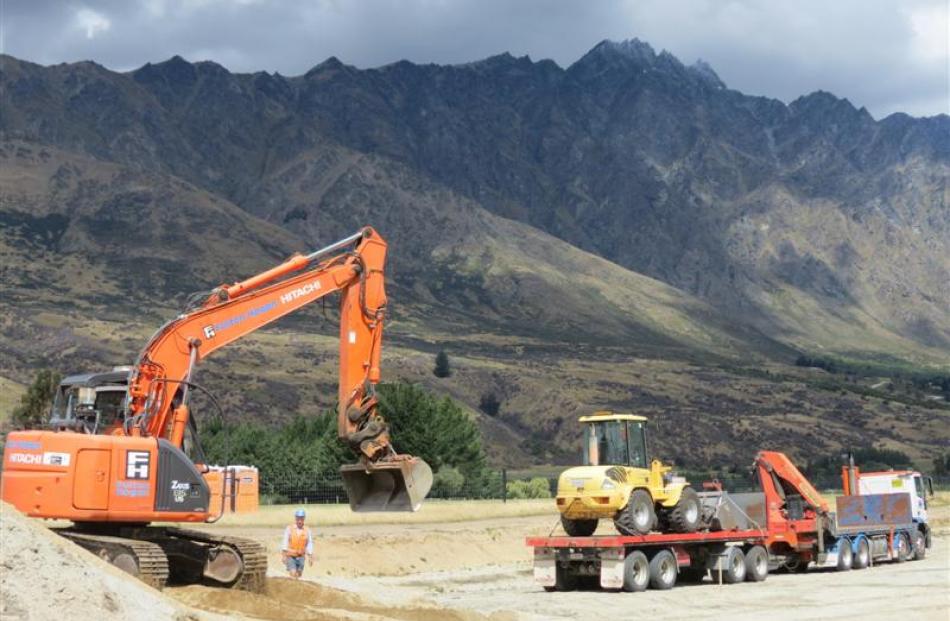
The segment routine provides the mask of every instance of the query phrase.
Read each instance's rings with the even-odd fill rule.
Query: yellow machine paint
[[[600,411],[579,419],[584,428],[584,465],[566,470],[559,478],[556,502],[567,534],[582,536],[592,534],[599,519],[614,519],[618,529],[626,534],[648,532],[659,525],[663,530],[671,526],[676,530],[695,530],[700,518],[700,505],[695,493],[684,478],[672,475],[671,468],[656,460],[648,462],[645,432],[647,419],[641,416]],[[643,490],[636,494],[636,507],[628,507],[636,490]]]

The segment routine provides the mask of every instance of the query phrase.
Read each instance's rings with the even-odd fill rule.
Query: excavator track
[[[201,583],[254,592],[263,592],[266,583],[267,558],[264,546],[253,540],[236,537],[216,536],[202,531],[167,527],[142,527],[111,528],[107,534],[88,529],[58,529],[59,534],[159,590],[169,583],[182,584]],[[221,580],[220,570],[233,575]]]
[[[266,550],[263,545],[256,541],[239,537],[217,536],[197,530],[174,528],[165,528],[166,533],[171,536],[211,545],[225,545],[236,551],[241,558],[243,565],[243,570],[239,578],[230,588],[255,592],[261,592],[265,589],[267,566]]]
[[[160,546],[152,542],[122,537],[75,532],[65,529],[57,529],[59,534],[103,559],[153,587],[160,590],[166,585],[169,574],[168,559]]]

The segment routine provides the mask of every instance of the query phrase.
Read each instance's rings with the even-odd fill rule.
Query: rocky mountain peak
[[[714,88],[719,89],[725,89],[726,85],[710,65],[700,58],[695,63],[689,67],[689,71]]]

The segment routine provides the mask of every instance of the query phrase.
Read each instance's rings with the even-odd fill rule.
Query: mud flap
[[[426,462],[416,457],[404,460],[380,462],[372,464],[349,464],[341,467],[341,474],[347,493],[351,510],[355,512],[380,512],[417,511],[421,506],[433,483],[433,475],[431,469]]]

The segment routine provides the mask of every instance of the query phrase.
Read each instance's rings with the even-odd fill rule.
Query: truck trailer
[[[843,468],[842,477],[846,494],[836,499],[835,512],[785,454],[761,450],[754,461],[760,492],[730,494],[714,483],[705,485],[701,497],[704,529],[693,533],[594,536],[586,537],[557,536],[528,538],[525,543],[534,549],[534,577],[547,590],[572,590],[586,580],[606,590],[637,592],[648,588],[669,589],[679,582],[699,583],[711,574],[713,581],[730,584],[745,581],[763,581],[771,571],[801,572],[811,567],[831,567],[843,571],[865,568],[876,562],[922,559],[930,543],[925,494],[918,511],[914,510],[916,499],[905,487],[923,491],[930,482],[916,472],[861,473],[851,464]],[[890,477],[895,493],[866,493]],[[864,478],[877,481],[874,487],[859,483]]]

